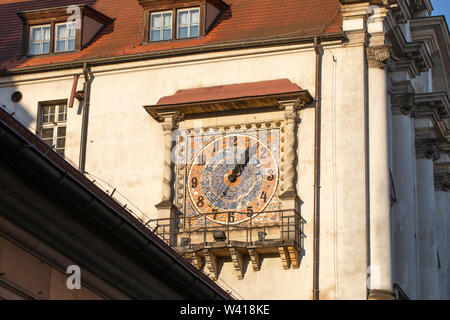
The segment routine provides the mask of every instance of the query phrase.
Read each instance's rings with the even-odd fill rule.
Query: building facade
[[[216,0],[176,1],[154,0],[62,0],[42,0],[28,2],[8,1],[0,6],[2,38],[0,42],[0,101],[6,110],[67,159],[71,159],[82,173],[108,181],[112,197],[118,189],[140,210],[136,212],[149,228],[237,299],[449,299],[449,290],[449,149],[449,89],[450,47],[448,27],[444,17],[432,17],[432,3],[427,0],[291,0],[271,2],[256,0]]]

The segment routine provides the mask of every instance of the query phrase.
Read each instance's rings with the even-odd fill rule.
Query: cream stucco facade
[[[450,63],[441,50],[449,50],[448,31],[435,37],[425,35],[424,29],[411,27],[420,17],[429,15],[425,7],[415,12],[413,17],[404,17],[405,9],[395,4],[369,9],[369,0],[358,4],[343,4],[345,40],[322,41],[320,196],[320,228],[319,283],[320,299],[350,299],[385,298],[394,293],[394,282],[412,299],[449,299],[448,233],[450,229],[450,195],[448,191],[449,113],[448,96],[431,105],[424,97],[423,103],[413,102],[416,114],[401,108],[408,104],[404,97],[433,93],[436,85],[448,95],[447,77]],[[156,104],[160,98],[182,90],[281,79],[288,79],[315,96],[316,54],[312,43],[295,43],[288,45],[266,46],[99,65],[91,64],[90,103],[85,171],[109,183],[142,212],[136,212],[145,221],[159,217],[155,205],[160,202],[163,191],[165,143],[162,126],[145,111],[143,106]],[[297,139],[296,190],[302,203],[300,213],[305,222],[303,228],[304,236],[299,267],[284,269],[279,254],[262,256],[260,270],[253,271],[249,256],[243,256],[243,279],[237,279],[232,258],[220,259],[217,282],[239,299],[313,299],[314,169],[314,134],[315,114],[314,105],[307,105],[298,110]],[[39,103],[69,98],[74,74],[83,74],[83,68],[68,68],[60,71],[47,71],[0,76],[0,102],[21,121],[36,131]],[[221,113],[180,121],[179,128],[211,127],[284,120],[285,114],[282,110],[225,116]],[[65,156],[78,164],[80,150],[82,123],[81,102],[76,101],[75,107],[68,109]],[[397,48],[396,29],[401,31],[407,44],[420,41],[422,48]],[[422,151],[421,143],[432,141],[440,153],[440,158]],[[440,104],[439,119],[433,119],[420,110]],[[14,91],[20,91],[24,96],[17,106],[9,100]],[[417,141],[417,132],[422,128],[434,138]],[[396,57],[390,49],[406,51],[405,57]],[[437,180],[436,163],[440,169],[442,180]],[[434,17],[437,25],[443,27],[445,22]],[[440,123],[441,133],[437,132],[434,120]],[[79,81],[77,90],[83,90],[83,81]],[[427,62],[441,57],[439,64]],[[445,42],[433,42],[442,35]],[[439,32],[430,27],[430,35]],[[209,274],[208,267],[202,266],[202,270]],[[440,259],[438,268],[436,252]]]

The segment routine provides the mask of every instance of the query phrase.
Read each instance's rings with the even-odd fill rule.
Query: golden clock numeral
[[[265,191],[262,191],[262,193],[260,197],[260,199],[263,199],[264,203],[267,201],[267,195]]]
[[[204,203],[204,198],[203,196],[199,196],[197,200],[198,200],[197,202],[197,206],[199,207],[203,207]]]
[[[191,181],[192,185],[190,186],[194,189],[197,188],[198,184],[198,179],[197,177],[193,177]]]

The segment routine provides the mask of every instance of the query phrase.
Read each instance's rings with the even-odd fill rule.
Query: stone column
[[[433,162],[439,159],[439,152],[436,144],[435,133],[431,127],[416,128],[416,139],[415,143],[416,147],[417,195],[418,212],[417,241],[418,249],[419,295],[419,299],[438,299],[438,291],[439,285],[438,280],[437,257],[436,224],[436,208],[434,182],[434,175]]]
[[[415,299],[417,295],[417,291],[416,234],[415,171],[415,150],[413,130],[413,121],[411,118],[414,114],[415,106],[412,94],[408,94],[393,95],[391,98],[392,119],[393,141],[393,166],[392,171],[395,190],[396,203],[393,207],[393,217],[395,265],[395,280],[411,299]]]
[[[297,132],[298,114],[297,110],[299,106],[299,100],[289,100],[287,101],[279,101],[280,106],[285,112],[285,119],[286,123],[285,127],[285,131],[282,136],[282,147],[284,156],[282,160],[281,170],[282,190],[281,198],[291,198],[293,199],[297,197],[296,185],[297,173]]]
[[[159,120],[162,124],[162,128],[164,133],[164,152],[163,175],[161,199],[161,202],[156,205],[157,211],[157,219],[164,219],[157,224],[165,228],[169,228],[168,230],[160,231],[165,233],[169,232],[169,235],[165,234],[164,236],[165,240],[169,240],[170,244],[174,245],[176,240],[175,233],[176,222],[175,219],[175,215],[178,210],[173,203],[174,197],[174,189],[173,191],[174,177],[173,170],[174,164],[172,160],[172,150],[174,145],[173,136],[173,131],[178,128],[178,122],[183,119],[183,115],[176,111],[173,112],[161,113]]]
[[[448,260],[449,258],[449,254],[448,250],[450,238],[449,239],[448,229],[450,209],[450,166],[449,157],[446,155],[440,158],[445,158],[444,162],[436,162],[434,165],[435,188],[436,212],[437,226],[436,224],[437,240],[437,245],[439,256],[438,272],[439,278],[439,299],[443,300],[447,300],[450,298],[448,290],[449,276],[448,272],[449,264]]]
[[[368,71],[368,136],[369,180],[369,191],[370,259],[369,300],[385,299],[394,299],[392,284],[391,236],[390,209],[390,186],[388,128],[387,79],[385,67],[390,55],[390,45],[382,45],[367,47]]]

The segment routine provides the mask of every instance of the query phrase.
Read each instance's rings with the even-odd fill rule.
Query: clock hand
[[[231,182],[235,182],[238,175],[239,177],[240,175],[248,163],[250,158],[249,153],[250,147],[245,148],[247,149],[241,154],[239,161],[240,160],[235,166],[233,169],[232,173],[228,176],[228,180]]]

